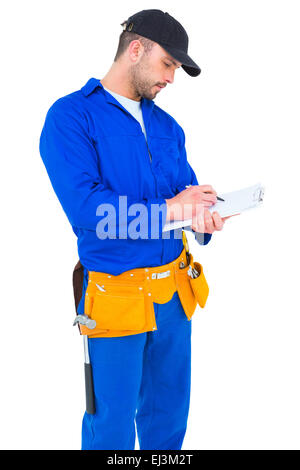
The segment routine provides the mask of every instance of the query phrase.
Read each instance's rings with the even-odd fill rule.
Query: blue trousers
[[[190,397],[191,355],[191,322],[187,319],[176,291],[173,297],[167,304],[154,304],[157,330],[129,336],[112,338],[89,338],[89,351],[93,372],[96,412],[93,416],[85,413],[82,426],[82,450],[134,450],[136,437],[135,422],[141,450],[180,450],[186,431]]]

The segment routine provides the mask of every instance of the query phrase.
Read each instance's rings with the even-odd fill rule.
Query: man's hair
[[[142,44],[144,48],[146,54],[148,54],[152,49],[155,43],[151,40],[137,34],[128,31],[124,31],[120,34],[118,47],[114,60],[114,62],[118,60],[118,59],[125,51],[133,40],[139,40]]]

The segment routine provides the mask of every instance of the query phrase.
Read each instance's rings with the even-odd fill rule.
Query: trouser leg
[[[133,450],[135,445],[135,426],[134,422],[138,397],[141,381],[143,361],[143,352],[147,334],[143,333],[124,337],[108,338],[97,338],[89,339],[89,350],[93,373],[96,412],[93,416],[85,413],[82,426],[82,450]]]
[[[165,304],[155,305],[158,330],[153,332],[148,335],[144,353],[142,382],[139,397],[136,419],[138,436],[141,450],[169,449],[176,450],[181,449],[182,444],[186,430],[188,416],[190,396],[191,354],[191,321],[188,321],[181,304],[177,293],[175,293],[171,301]]]

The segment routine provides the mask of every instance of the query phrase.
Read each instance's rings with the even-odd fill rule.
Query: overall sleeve
[[[185,135],[183,130],[179,125],[179,141],[180,159],[180,163],[177,182],[176,188],[177,194],[185,189],[187,185],[199,185],[196,175],[192,168],[188,162],[187,157],[185,145]],[[201,245],[205,245],[209,243],[212,235],[208,233],[202,233],[196,232],[190,227],[185,227],[185,229],[194,233],[196,241]]]
[[[54,190],[72,226],[86,230],[95,231],[101,217],[95,213],[101,204],[111,205],[115,212],[115,233],[117,238],[122,225],[122,234],[136,216],[119,215],[119,194],[103,185],[101,181],[101,175],[99,171],[98,156],[88,131],[88,125],[84,115],[79,112],[74,104],[60,99],[53,104],[47,114],[40,138],[40,153]],[[127,208],[132,204],[141,204],[148,210],[143,212],[145,218],[146,238],[151,238],[151,205],[156,204],[160,206],[159,216],[155,228],[156,234],[155,238],[161,237],[163,227],[166,221],[166,200],[162,198],[136,200],[126,195],[121,196],[127,196]]]

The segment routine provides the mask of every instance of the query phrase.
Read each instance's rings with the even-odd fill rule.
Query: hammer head
[[[94,329],[96,326],[96,321],[91,319],[86,315],[85,314],[83,315],[77,315],[75,318],[73,325],[74,326],[78,324],[84,325],[85,326],[89,329]]]

